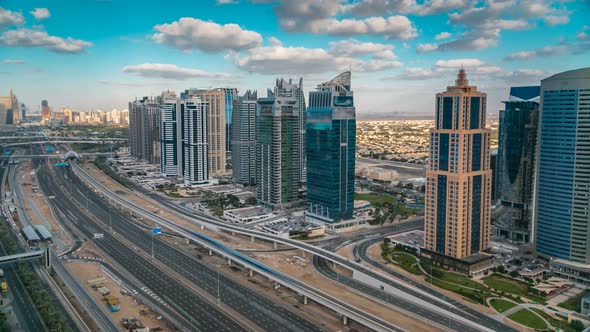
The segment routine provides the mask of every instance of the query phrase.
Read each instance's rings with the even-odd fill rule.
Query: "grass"
[[[494,274],[494,275],[489,276],[482,279],[485,285],[503,292],[518,295],[522,295],[527,294],[527,285],[521,282],[513,280]]]
[[[454,292],[478,303],[483,304],[485,303],[485,297],[483,293],[456,285],[452,284],[436,279],[426,278],[426,281],[438,287]]]
[[[528,309],[522,309],[509,316],[508,318],[516,322],[531,328],[536,329],[541,329],[539,330],[547,329],[546,323],[540,318]]]
[[[405,253],[396,252],[392,254],[391,253],[391,258],[397,262],[403,269],[413,274],[418,275],[422,275],[422,271],[417,267],[417,262],[415,258],[410,255]]]
[[[590,292],[590,290],[586,290],[575,296],[570,298],[562,303],[558,304],[558,306],[566,309],[578,312],[582,311],[581,310],[581,299]]]
[[[531,308],[531,310],[543,317],[546,320],[553,326],[558,328],[562,326],[564,327],[568,325],[568,324],[567,320],[559,319],[555,318],[544,311],[540,309],[536,308]]]
[[[370,193],[365,194],[359,193],[355,193],[354,195],[354,199],[357,200],[365,200],[371,202],[372,205],[378,204],[389,203],[395,205],[398,203],[396,198],[392,196],[380,194]]]
[[[501,299],[493,299],[491,300],[490,301],[490,305],[497,311],[501,313],[506,311],[516,306],[517,304]]]
[[[433,277],[440,279],[447,282],[481,290],[485,290],[486,288],[485,286],[468,278],[464,276],[449,272],[446,272],[436,268],[433,268],[432,271]],[[429,271],[427,268],[426,270],[428,273]]]

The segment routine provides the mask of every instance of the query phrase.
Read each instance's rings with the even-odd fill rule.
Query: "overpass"
[[[58,159],[62,160],[66,159],[65,154],[42,154],[38,155],[0,155],[0,160],[7,159],[20,159],[39,158]],[[109,152],[95,152],[93,153],[79,153],[77,154],[81,157],[90,156],[110,156],[113,154]]]
[[[228,264],[232,261],[238,262],[250,270],[265,276],[304,296],[304,304],[309,298],[332,309],[343,316],[344,321],[349,318],[378,331],[383,331],[383,324],[387,322],[360,310],[277,271],[272,270],[258,262],[242,254],[190,229],[171,222],[141,206],[121,198],[107,187],[84,172],[76,163],[72,163],[71,170],[87,184],[103,194],[116,204],[127,209],[133,214],[155,221],[159,225],[166,227],[192,241],[204,246],[228,259]],[[388,288],[390,284],[403,284],[401,282],[358,263],[327,250],[303,242],[229,224],[212,217],[197,215],[187,216],[175,211],[170,211],[179,217],[198,225],[203,229],[207,228],[215,230],[221,229],[229,232],[233,235],[238,234],[249,236],[253,241],[257,238],[290,246],[325,259],[352,271],[354,275],[365,280],[371,280],[375,287]],[[432,303],[425,302],[405,292],[403,298],[432,312],[444,315],[461,324],[466,330],[489,331],[493,330],[447,310],[445,308],[455,308],[455,306],[416,288],[415,292],[420,292],[432,298]],[[327,304],[326,297],[331,298],[333,302]],[[397,326],[394,330],[400,330]],[[350,307],[356,309],[351,311]]]
[[[46,249],[33,251],[10,255],[0,257],[0,264],[5,264],[34,259],[43,258],[45,267],[51,267],[50,249],[48,246]]]
[[[62,140],[96,140],[100,139],[102,140],[123,141],[127,141],[127,138],[104,138],[100,137],[90,138],[77,137],[67,136],[0,136],[0,141],[9,140],[21,140],[26,139],[39,140],[43,140],[47,141],[55,139]]]
[[[110,140],[98,140],[54,140],[53,141],[49,140],[26,142],[3,143],[1,145],[5,147],[14,146],[24,146],[44,144],[69,144],[73,143],[88,144],[112,144],[116,141]]]

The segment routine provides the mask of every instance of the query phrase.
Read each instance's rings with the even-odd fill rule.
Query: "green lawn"
[[[562,327],[568,326],[568,324],[567,320],[555,318],[544,311],[540,309],[536,308],[532,308],[530,309],[544,318],[553,326],[557,328]]]
[[[511,315],[508,318],[516,322],[534,329],[547,329],[546,323],[540,318],[528,309],[522,309]]]
[[[563,302],[558,305],[559,306],[566,309],[571,310],[578,312],[582,311],[581,310],[581,299],[590,292],[590,290],[585,290],[579,294]]]
[[[486,303],[484,298],[483,293],[452,284],[447,283],[439,280],[438,279],[426,278],[426,281],[438,287],[454,292],[467,298],[473,301],[482,304]]]
[[[391,255],[392,259],[399,263],[400,266],[405,270],[413,274],[418,275],[422,275],[422,273],[420,269],[416,266],[417,263],[415,258],[409,254],[397,252],[396,252]]]
[[[500,299],[491,299],[490,302],[491,306],[497,311],[501,313],[506,311],[516,306],[517,304],[504,300]]]
[[[392,204],[395,205],[398,203],[396,198],[392,196],[382,194],[370,193],[362,194],[364,193],[355,193],[354,195],[354,199],[357,200],[364,200],[369,201],[373,205],[381,203],[381,204],[387,202]]]
[[[484,285],[472,280],[467,277],[450,272],[446,272],[436,268],[432,268],[432,273],[434,277],[442,280],[448,282],[464,286],[481,290],[485,290],[486,288]],[[431,270],[426,269],[427,273]]]
[[[503,292],[518,295],[522,295],[527,294],[527,284],[514,280],[512,280],[495,274],[490,276],[489,276],[482,279],[485,284],[489,287],[496,289]]]

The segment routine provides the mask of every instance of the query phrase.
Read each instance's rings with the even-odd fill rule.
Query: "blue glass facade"
[[[352,218],[354,203],[354,178],[356,143],[356,123],[352,92],[349,84],[339,84],[333,81],[318,86],[318,91],[310,92],[307,113],[306,136],[307,176],[307,190],[308,212],[328,222],[333,222]]]

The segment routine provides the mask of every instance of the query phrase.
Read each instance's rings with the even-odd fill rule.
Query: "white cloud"
[[[242,29],[238,24],[228,24],[222,25],[212,22],[208,22],[193,18],[185,17],[168,24],[155,25],[154,29],[159,31],[151,36],[158,44],[166,44],[186,51],[194,49],[198,49],[207,53],[215,53],[229,50],[240,51],[252,48],[258,46],[262,43],[262,37],[258,32]]]
[[[378,59],[374,59],[372,60],[358,63],[353,66],[352,67],[354,71],[369,72],[376,72],[396,68],[402,67],[403,65],[401,62],[397,61],[382,60]]]
[[[418,53],[423,53],[430,52],[438,50],[438,45],[433,43],[427,43],[425,44],[418,44],[416,51]]]
[[[323,34],[341,36],[372,35],[381,35],[388,39],[398,39],[407,40],[417,37],[417,31],[410,20],[404,16],[397,15],[386,17],[372,17],[360,20],[356,19],[324,19],[311,21],[303,27],[296,25],[296,21],[287,20],[281,21],[281,25],[285,30],[293,32],[308,32],[318,34]]]
[[[36,9],[30,12],[37,20],[42,20],[50,17],[50,13],[48,9],[46,8],[34,8]]]
[[[545,23],[550,26],[561,25],[569,23],[570,21],[569,17],[565,15],[549,15],[551,16],[546,16],[544,19]]]
[[[352,4],[343,6],[343,10],[357,16],[366,16],[399,13],[405,14],[430,15],[445,13],[454,10],[468,8],[472,6],[475,1],[469,0],[429,0],[419,3],[414,0],[361,0]]]
[[[579,54],[584,53],[590,50],[590,38],[581,30],[577,35],[578,42],[568,43],[564,43],[557,45],[546,46],[541,48],[532,50],[515,52],[505,57],[504,60],[513,61],[524,60],[528,60],[540,57],[558,56],[564,54]]]
[[[431,69],[422,68],[418,67],[410,67],[405,69],[402,73],[391,77],[384,78],[384,80],[424,80],[431,79],[438,76],[438,72],[435,76],[435,72]]]
[[[239,2],[236,0],[216,0],[216,2],[218,5],[231,4],[236,4]]]
[[[25,64],[25,62],[24,60],[10,59],[4,59],[2,62],[2,63],[7,64]]]
[[[484,64],[481,60],[477,59],[470,58],[466,59],[459,59],[443,60],[439,60],[435,62],[435,66],[443,68],[451,68],[472,67],[476,67],[481,66]]]
[[[269,43],[273,46],[282,46],[283,44],[278,38],[274,37],[270,37],[267,39]]]
[[[451,35],[449,32],[442,32],[438,34],[435,37],[436,40],[441,40],[446,39],[452,36]]]
[[[17,25],[24,23],[24,18],[22,14],[20,13],[11,11],[0,7],[0,27],[3,27]]]
[[[347,56],[354,57],[368,55],[372,55],[376,59],[397,59],[393,52],[394,46],[385,44],[367,42],[366,44],[353,39],[348,40],[343,40],[336,42],[330,42],[330,48],[328,52],[336,56]]]
[[[173,64],[144,63],[137,65],[129,65],[122,68],[122,72],[134,74],[144,77],[154,78],[177,79],[182,80],[190,78],[229,78],[230,74],[220,73],[213,73],[198,69],[179,67]]]
[[[47,32],[23,28],[21,29],[6,31],[0,35],[0,45],[11,47],[44,47],[53,52],[60,53],[69,53],[71,54],[85,52],[87,47],[92,46],[92,43],[86,41],[70,38],[72,37],[65,38],[54,36],[50,36]]]

